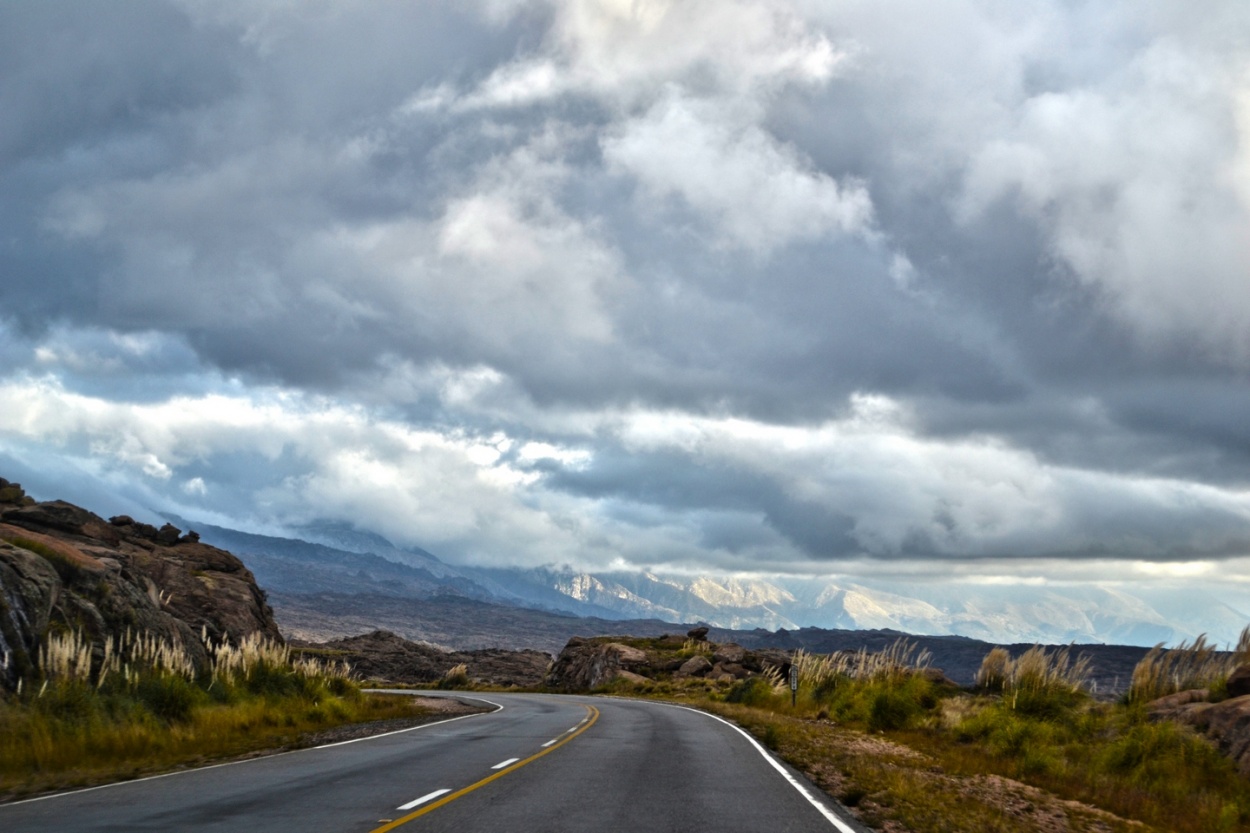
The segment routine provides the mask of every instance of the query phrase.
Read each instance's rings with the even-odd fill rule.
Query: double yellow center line
[[[599,718],[599,710],[591,706],[584,706],[587,710],[587,718],[577,730],[570,733],[558,742],[529,757],[519,761],[477,782],[426,805],[403,817],[394,820],[370,832],[373,833],[387,833],[415,819],[462,797],[552,752],[571,741],[589,729]]]

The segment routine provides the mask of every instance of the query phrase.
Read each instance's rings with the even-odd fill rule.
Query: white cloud
[[[975,220],[1001,200],[1011,200],[1036,220],[1049,239],[1052,255],[1079,281],[1103,297],[1110,311],[1148,342],[1165,345],[1177,341],[1202,344],[1210,356],[1244,366],[1250,363],[1250,323],[1242,312],[1250,303],[1250,194],[1235,174],[1250,142],[1244,115],[1237,122],[1247,80],[1238,63],[1162,36],[1101,82],[1079,88],[1039,93],[1020,102],[1011,125],[988,139],[971,157],[962,204],[963,217]]]
[[[930,556],[1036,558],[1059,552],[1079,559],[1101,549],[1122,556],[1162,557],[1176,549],[1229,555],[1228,546],[1247,546],[1245,531],[1250,520],[1250,493],[1176,481],[1126,476],[1048,465],[1032,454],[989,436],[937,440],[926,438],[910,426],[906,408],[888,397],[860,394],[852,399],[852,409],[844,418],[809,427],[770,425],[751,421],[654,412],[625,414],[614,429],[628,449],[651,452],[676,451],[693,459],[695,465],[768,478],[815,517],[822,511],[848,517],[852,534],[865,556],[894,558],[913,550]],[[823,557],[840,555],[831,548]]]
[[[527,105],[571,93],[592,96],[613,107],[627,108],[645,103],[667,84],[676,84],[700,94],[756,97],[785,84],[824,84],[848,57],[821,33],[810,28],[788,3],[739,0],[577,0],[550,4],[555,20],[542,54],[524,57],[501,67],[458,105],[465,108]]]
[[[659,103],[640,118],[627,122],[603,142],[605,159],[618,170],[636,177],[652,200],[675,196],[710,221],[714,236],[723,245],[765,252],[802,240],[840,233],[867,233],[872,226],[872,202],[862,183],[851,181],[842,184],[816,169],[796,151],[752,123],[735,123],[735,113],[722,107],[705,105],[673,95]]]

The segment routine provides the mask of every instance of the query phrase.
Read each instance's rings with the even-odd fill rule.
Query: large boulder
[[[567,691],[584,691],[599,688],[623,676],[623,672],[645,678],[650,665],[646,651],[615,641],[591,640],[573,637],[552,665],[545,679],[546,686]]]
[[[1213,740],[1224,753],[1233,759],[1242,775],[1250,777],[1250,694],[1214,703],[1207,702],[1209,693],[1204,689],[1180,692],[1149,703],[1147,707],[1153,719],[1169,719],[1191,726]]]
[[[696,677],[703,676],[712,670],[713,666],[711,662],[704,656],[700,655],[695,655],[686,660],[677,670],[677,676],[686,677]]]

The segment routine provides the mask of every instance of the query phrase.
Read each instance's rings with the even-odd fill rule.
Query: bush
[[[756,676],[739,681],[728,691],[725,697],[726,702],[735,703],[757,707],[763,707],[773,704],[777,698],[772,684],[765,678]]]
[[[894,730],[906,728],[911,725],[915,717],[921,713],[922,707],[915,699],[902,690],[892,688],[879,691],[873,696],[868,719],[868,728],[873,731]]]
[[[181,677],[170,675],[147,675],[140,680],[135,691],[135,698],[154,715],[164,721],[171,723],[186,723],[191,719],[194,708],[208,699],[202,690],[189,681]]]

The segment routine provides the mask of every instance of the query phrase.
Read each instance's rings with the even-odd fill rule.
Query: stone
[[[1226,688],[1227,692],[1230,697],[1238,697],[1250,695],[1250,664],[1246,664],[1237,668],[1228,678],[1226,684]]]
[[[735,679],[741,679],[750,676],[750,672],[741,665],[736,663],[715,662],[711,674],[714,678],[726,674]]]
[[[177,544],[182,534],[180,529],[169,523],[165,523],[157,532],[155,538],[155,542],[163,546],[172,546]]]
[[[632,666],[645,665],[648,661],[646,653],[639,649],[619,643],[609,643],[605,646],[605,650],[616,655],[618,663],[623,666]]]
[[[710,628],[705,626],[701,626],[692,629],[687,632],[688,637],[697,641],[707,641],[707,638]]]
[[[646,652],[612,638],[585,639],[574,637],[565,647],[552,665],[544,681],[550,687],[566,691],[585,691],[600,688],[618,677],[618,672],[625,671],[643,676],[642,672],[650,670],[650,661]]]
[[[1242,775],[1250,778],[1250,694],[1213,704],[1207,703],[1195,703],[1181,709],[1174,718],[1179,722],[1193,726],[1216,742],[1222,752],[1233,759]]]
[[[619,680],[623,680],[637,685],[642,684],[647,684],[651,682],[648,678],[630,671],[622,669],[618,669],[615,674],[615,679]]]
[[[705,657],[701,655],[696,655],[685,661],[679,668],[676,676],[689,677],[703,676],[712,670],[713,664]]]
[[[725,643],[717,647],[714,652],[712,658],[714,662],[728,664],[728,663],[741,664],[745,658],[747,653],[745,648],[735,643]]]

